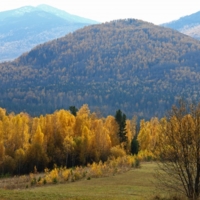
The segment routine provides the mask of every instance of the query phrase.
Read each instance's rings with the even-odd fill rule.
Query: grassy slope
[[[19,200],[27,199],[34,200],[38,199],[61,200],[61,199],[66,200],[103,200],[129,200],[150,199],[156,195],[161,193],[161,191],[157,190],[155,185],[153,184],[154,180],[153,175],[156,165],[155,163],[143,163],[140,169],[132,169],[132,170],[124,174],[103,178],[99,178],[88,180],[83,180],[72,183],[55,185],[42,187],[38,187],[24,190],[0,190],[0,199]]]

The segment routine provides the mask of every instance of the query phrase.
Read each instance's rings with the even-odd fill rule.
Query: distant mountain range
[[[36,7],[28,6],[17,9],[8,11],[0,12],[0,62],[7,60],[13,59],[19,56],[23,53],[31,49],[38,44],[46,42],[53,39],[58,38],[85,26],[98,23],[92,20],[69,14],[64,11],[57,9],[47,5],[40,5]]]
[[[118,20],[106,23],[88,26],[78,30],[63,37],[38,46],[24,54],[14,61],[0,64],[0,107],[6,108],[9,112],[13,111],[16,112],[25,111],[33,115],[45,114],[53,112],[57,109],[63,108],[68,109],[69,106],[74,105],[77,107],[87,103],[92,111],[99,109],[103,115],[114,114],[117,109],[121,109],[129,117],[136,115],[141,118],[148,118],[154,116],[162,117],[169,108],[181,97],[192,100],[199,101],[200,93],[200,42],[190,37],[171,29],[153,25],[154,24],[132,19]]]
[[[175,20],[173,21],[168,23],[162,24],[162,26],[174,29],[180,32],[190,36],[199,40],[200,40],[200,11],[193,14],[186,16],[179,18],[181,19]]]

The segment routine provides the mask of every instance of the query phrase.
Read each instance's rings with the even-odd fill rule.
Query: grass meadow
[[[146,163],[141,163],[141,167],[137,168],[133,168],[129,171],[122,174],[107,177],[99,178],[91,178],[90,180],[84,179],[74,182],[68,183],[47,185],[38,187],[31,187],[24,189],[16,189],[12,190],[6,189],[0,189],[0,200],[58,200],[147,200],[156,199],[155,196],[167,196],[168,194],[163,190],[158,189],[156,185],[156,181],[153,174],[155,173],[156,163],[152,162],[144,162]],[[2,180],[0,180],[0,185],[2,184]]]

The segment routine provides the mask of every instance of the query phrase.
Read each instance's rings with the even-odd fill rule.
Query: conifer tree
[[[127,135],[126,126],[126,115],[122,113],[120,109],[118,110],[117,110],[115,115],[115,119],[118,124],[119,129],[118,130],[118,134],[119,140],[121,144],[123,143],[124,145],[127,141],[127,137],[126,133]]]
[[[137,139],[137,135],[136,134],[131,143],[131,152],[134,156],[136,154],[137,155],[139,151],[139,143]]]
[[[70,106],[69,109],[72,115],[73,114],[75,116],[76,116],[78,109],[74,106]]]

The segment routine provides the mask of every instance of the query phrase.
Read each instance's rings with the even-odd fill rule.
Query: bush
[[[51,172],[47,169],[45,169],[45,177],[40,180],[40,183],[46,184],[47,183],[56,183],[60,182],[69,181],[73,182],[83,178],[87,177],[87,180],[89,180],[93,177],[101,177],[110,176],[124,172],[128,170],[132,167],[139,167],[140,165],[140,160],[136,157],[138,156],[132,156],[128,155],[130,156],[125,156],[116,158],[112,157],[104,163],[100,161],[99,163],[88,164],[86,168],[80,167],[76,167],[72,169],[60,168],[54,168]],[[113,150],[117,149],[118,150],[114,152],[123,152],[123,150],[118,147],[117,147]]]
[[[126,155],[126,153],[124,149],[123,149],[119,146],[115,146],[111,148],[110,152],[111,156],[113,156],[115,158],[122,157]]]
[[[65,168],[62,172],[62,179],[63,177],[64,181],[68,181],[69,179],[70,174],[70,170],[66,169]]]

